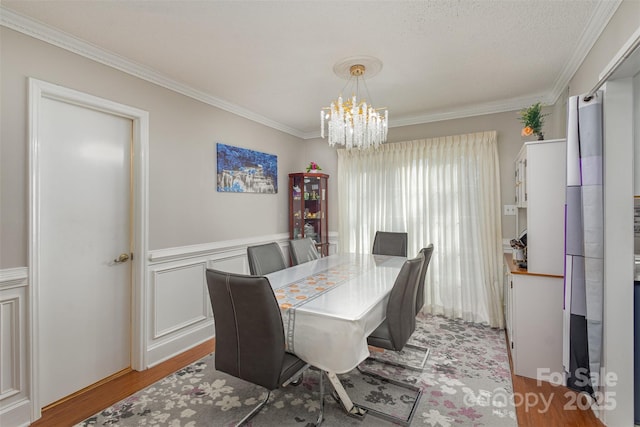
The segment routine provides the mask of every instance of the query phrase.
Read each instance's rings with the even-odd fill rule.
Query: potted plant
[[[542,128],[544,123],[544,118],[549,114],[542,114],[542,106],[539,101],[531,106],[520,111],[520,120],[524,127],[521,132],[521,136],[529,136],[535,134],[538,140],[543,140],[544,136],[542,132]]]

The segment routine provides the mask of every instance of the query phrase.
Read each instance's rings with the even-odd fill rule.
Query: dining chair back
[[[290,253],[293,265],[296,265],[308,262],[314,260],[319,259],[320,256],[316,248],[315,242],[310,238],[304,238],[302,239],[294,239],[289,241]]]
[[[375,235],[372,250],[372,254],[398,256],[407,257],[408,233],[404,232],[389,232],[377,231]]]
[[[424,257],[424,261],[420,270],[418,281],[418,285],[416,297],[415,314],[417,315],[420,311],[424,305],[424,296],[425,280],[426,274],[434,249],[433,244],[430,244],[426,247],[421,249],[420,252]]]
[[[416,258],[405,261],[395,281],[389,296],[386,313],[386,318],[380,326],[370,334],[367,340],[370,345],[391,350],[400,351],[406,343],[415,330],[416,325],[415,314],[415,301],[417,290],[418,278],[421,267],[425,257],[420,253]]]
[[[275,242],[265,244],[252,246],[247,247],[247,254],[250,272],[253,275],[264,275],[287,268],[284,257],[279,245]]]
[[[266,403],[271,391],[289,383],[310,366],[293,354],[285,351],[285,337],[280,309],[268,279],[262,276],[250,276],[206,269],[206,279],[214,317],[215,331],[215,350],[214,357],[216,370],[220,371],[249,382],[262,386],[268,390],[267,398],[246,416],[238,425],[242,424],[254,416]]]

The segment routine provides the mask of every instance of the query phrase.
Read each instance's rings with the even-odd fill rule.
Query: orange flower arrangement
[[[520,120],[524,127],[521,132],[521,136],[529,136],[533,134],[537,135],[538,139],[540,140],[544,139],[542,129],[544,122],[544,118],[549,114],[542,114],[542,104],[539,102],[527,108],[520,111]]]
[[[533,128],[529,126],[527,126],[523,128],[521,134],[523,136],[529,136],[533,134]]]

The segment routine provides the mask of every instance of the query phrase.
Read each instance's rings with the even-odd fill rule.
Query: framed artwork
[[[277,193],[277,156],[248,149],[217,143],[216,147],[217,161],[217,192],[226,192],[263,193],[272,194]]]

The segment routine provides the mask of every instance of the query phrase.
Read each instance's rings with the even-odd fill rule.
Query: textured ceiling
[[[24,1],[2,0],[3,25],[17,29],[16,20],[26,16],[42,30],[52,28],[75,37],[64,42],[68,45],[88,43],[93,52],[103,52],[124,69],[134,69],[137,74],[242,115],[305,138],[319,134],[319,112],[343,89],[345,81],[333,74],[333,65],[346,57],[366,55],[382,60],[382,70],[366,83],[374,105],[389,107],[391,127],[520,108],[538,100],[547,103],[555,102],[620,1],[558,0],[330,1]]]

